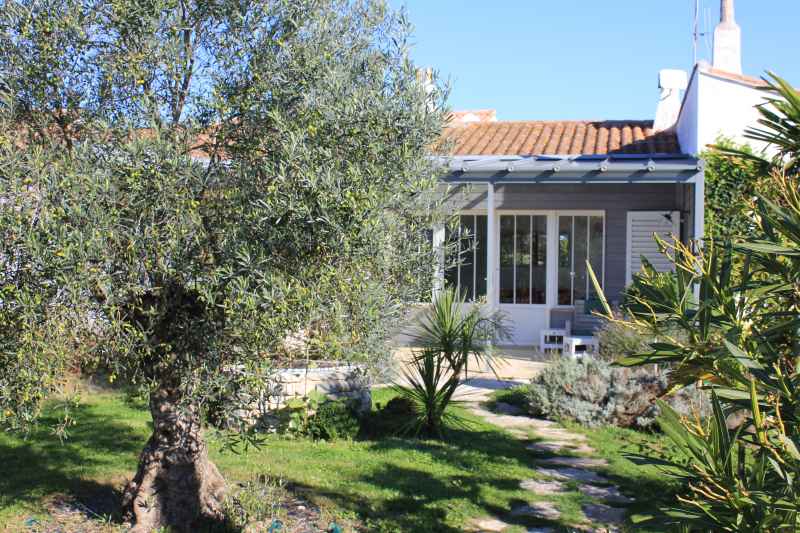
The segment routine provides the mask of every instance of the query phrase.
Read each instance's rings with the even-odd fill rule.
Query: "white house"
[[[704,166],[698,155],[721,134],[741,140],[745,129],[756,124],[756,105],[763,103],[762,81],[741,73],[741,32],[735,21],[733,0],[721,0],[721,20],[714,34],[713,64],[697,63],[690,75],[673,69],[659,72],[661,94],[654,120],[628,121],[498,121],[493,110],[456,112],[445,134],[452,147],[442,180],[449,184],[449,208],[460,215],[461,224],[476,242],[460,267],[439,274],[447,283],[457,286],[471,299],[485,298],[492,308],[503,310],[513,327],[513,345],[537,345],[541,329],[563,326],[568,320],[574,328],[592,329],[593,323],[589,314],[594,296],[585,265],[588,259],[611,301],[617,300],[644,256],[660,269],[671,267],[658,252],[653,233],[689,241],[703,236]],[[445,241],[444,230],[435,231],[435,242]]]

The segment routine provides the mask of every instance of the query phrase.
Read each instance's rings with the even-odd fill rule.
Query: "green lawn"
[[[450,430],[448,443],[391,438],[376,441],[326,442],[269,437],[265,446],[242,455],[219,453],[219,442],[211,440],[212,457],[230,481],[245,481],[265,472],[285,478],[296,490],[325,509],[332,516],[360,522],[366,531],[429,532],[457,532],[469,518],[489,515],[506,516],[508,509],[532,498],[518,487],[519,480],[534,477],[532,456],[522,443],[497,428],[485,424],[462,412],[471,425]],[[77,422],[68,441],[62,444],[47,429],[48,418],[27,440],[8,434],[0,434],[0,523],[21,526],[28,517],[41,515],[43,502],[56,494],[91,499],[95,509],[112,512],[118,501],[118,489],[135,469],[137,456],[148,435],[148,415],[141,407],[126,402],[120,394],[101,393],[87,396],[75,416]],[[658,438],[633,432],[601,430],[587,432],[593,446],[611,461],[610,475],[627,491],[650,498],[663,498],[669,487],[663,476],[650,467],[638,467],[621,457],[621,452],[639,452],[645,445],[658,444]],[[577,516],[583,498],[575,491],[559,497],[565,524]],[[392,392],[385,390],[375,392],[375,401],[386,402]],[[518,519],[519,532],[537,521]],[[647,509],[649,500],[638,503],[640,508]]]

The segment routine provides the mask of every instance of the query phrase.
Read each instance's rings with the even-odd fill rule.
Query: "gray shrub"
[[[654,366],[633,368],[617,367],[606,361],[592,358],[574,359],[564,357],[556,359],[539,375],[533,379],[528,388],[529,408],[532,415],[557,420],[572,420],[586,426],[613,425],[621,427],[648,427],[652,425],[659,410],[653,401],[667,393],[669,369]],[[678,412],[689,415],[697,411],[703,417],[708,404],[703,392],[693,386],[663,398]]]

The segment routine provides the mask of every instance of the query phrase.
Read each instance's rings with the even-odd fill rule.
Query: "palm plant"
[[[431,305],[421,315],[412,338],[419,348],[413,352],[413,356],[403,374],[407,385],[395,385],[396,390],[416,406],[417,417],[410,422],[407,429],[418,435],[423,434],[442,438],[445,422],[458,420],[447,410],[466,370],[470,357],[494,371],[492,347],[492,341],[506,339],[507,333],[500,314],[485,314],[482,305],[468,303],[457,291],[449,288],[438,293]]]

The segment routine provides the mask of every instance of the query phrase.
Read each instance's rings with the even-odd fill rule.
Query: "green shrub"
[[[286,487],[286,482],[283,478],[273,476],[269,474],[259,474],[251,480],[242,483],[227,496],[224,502],[224,511],[227,524],[237,530],[243,528],[254,522],[263,522],[275,519],[283,514],[283,505],[288,502],[290,496]]]
[[[540,416],[555,420],[571,420],[590,427],[609,424],[621,427],[636,427],[643,428],[651,426],[659,412],[654,400],[665,395],[668,389],[668,370],[653,365],[634,369],[614,366],[604,360],[586,357],[581,359],[564,358],[556,359],[535,378],[527,388],[528,411],[535,416]],[[665,399],[677,411],[686,415],[698,413],[703,417],[708,407],[702,392],[694,388],[686,388]]]
[[[340,400],[333,400],[320,404],[315,414],[309,418],[307,428],[307,435],[315,439],[328,440],[353,439],[358,435],[360,427],[359,420],[351,403]]]
[[[402,436],[412,431],[414,423],[418,416],[416,404],[404,396],[397,396],[389,400],[383,408],[378,403],[377,408],[362,420],[362,430],[365,436],[373,438],[379,438],[389,436]]]
[[[498,402],[508,404],[526,411],[529,409],[529,390],[527,386],[515,386],[515,387],[500,390],[495,393],[493,398],[494,402]]]

